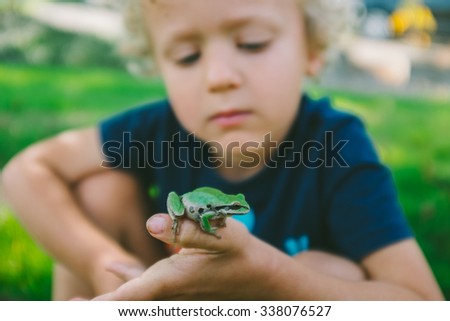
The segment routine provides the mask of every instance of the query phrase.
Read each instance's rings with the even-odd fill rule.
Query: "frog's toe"
[[[211,229],[210,234],[214,235],[216,238],[220,239],[222,238],[221,235],[217,234],[218,227],[215,227]]]
[[[204,226],[201,226],[202,231],[206,233],[214,236],[218,238],[219,239],[221,239],[221,236],[217,234],[218,227],[212,226],[210,226],[206,229],[202,227]]]
[[[213,226],[208,227],[210,228],[203,230],[206,232],[210,234],[216,234],[216,232],[218,228]]]
[[[172,225],[173,239],[174,244],[176,241],[176,237],[179,233],[179,221],[177,219],[173,219]]]
[[[209,232],[208,233],[214,236],[219,239],[223,238],[220,236],[222,235],[217,234],[217,228],[214,229]]]

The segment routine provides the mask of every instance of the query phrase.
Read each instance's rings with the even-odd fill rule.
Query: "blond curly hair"
[[[337,48],[342,42],[346,35],[349,35],[356,25],[359,19],[362,6],[361,0],[296,0],[305,17],[306,29],[309,45],[325,53],[332,48]],[[122,51],[126,56],[135,58],[134,61],[140,60],[140,68],[151,69],[152,48],[145,31],[141,5],[141,0],[129,0],[122,2],[121,8],[123,13],[125,28],[127,32],[126,40],[122,45]]]

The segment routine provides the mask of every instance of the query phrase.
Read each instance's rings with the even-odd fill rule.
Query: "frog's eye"
[[[203,208],[199,208],[198,211],[199,214],[201,214],[205,211],[204,210]]]
[[[189,211],[190,213],[194,213],[195,211],[193,206],[191,206],[190,208],[189,206]]]

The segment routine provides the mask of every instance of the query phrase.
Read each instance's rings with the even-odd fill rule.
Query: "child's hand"
[[[442,299],[439,289],[432,286],[427,286],[427,272],[425,267],[417,267],[410,273],[397,273],[399,264],[403,265],[416,259],[420,253],[416,244],[408,240],[377,252],[366,259],[364,267],[378,278],[366,280],[357,280],[333,273],[328,273],[315,268],[314,257],[292,258],[251,235],[242,224],[232,219],[227,221],[227,227],[219,230],[222,240],[204,233],[194,221],[184,219],[174,245],[170,215],[159,214],[152,217],[147,223],[148,230],[156,238],[166,243],[183,248],[179,253],[157,262],[140,275],[125,265],[109,269],[128,281],[114,291],[95,298],[95,300],[210,300],[279,300],[283,299],[310,300],[330,300],[355,299],[368,300],[381,299],[385,300],[434,299]],[[385,274],[386,269],[390,269],[391,273]],[[416,274],[423,276],[417,279]]]
[[[147,223],[147,228],[152,235],[162,241],[183,248],[180,252],[156,263],[139,276],[124,266],[110,269],[129,281],[114,291],[96,298],[96,300],[127,300],[208,299],[212,300],[231,299],[259,298],[269,291],[262,287],[271,286],[266,273],[270,273],[271,258],[264,249],[273,251],[274,249],[253,237],[242,224],[232,219],[227,220],[227,227],[219,230],[223,239],[218,239],[201,231],[198,225],[189,220],[182,220],[180,232],[176,239],[176,244],[173,244],[172,221],[168,215],[159,214],[152,217]]]
[[[140,275],[145,271],[146,267],[138,258],[131,254],[124,251],[119,251],[113,255],[104,255],[104,257],[100,256],[92,265],[90,278],[94,293],[103,293],[115,290],[131,279]]]

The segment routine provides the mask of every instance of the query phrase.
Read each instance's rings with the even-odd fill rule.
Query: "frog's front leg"
[[[223,215],[223,214],[219,212],[220,215],[215,214],[217,216],[211,219],[215,221],[215,226],[220,227],[218,228],[226,227],[226,220],[228,216],[229,215]]]
[[[173,242],[176,242],[176,237],[179,233],[179,218],[183,216],[185,212],[185,208],[181,200],[181,197],[179,196],[174,192],[170,192],[167,199],[167,209],[169,214],[173,221],[172,224],[173,238]]]
[[[232,216],[230,215],[229,215],[226,209],[220,209],[218,210],[217,211],[217,220],[219,221],[217,226],[222,227],[226,227],[226,221],[227,217]]]
[[[210,221],[210,220],[214,220],[218,218],[218,213],[215,211],[208,211],[204,213],[203,213],[200,218],[200,223],[201,229],[207,233],[211,234],[215,236],[219,239],[221,239],[221,236],[216,233],[217,229],[217,227],[212,227]],[[219,225],[222,226],[222,224]]]

